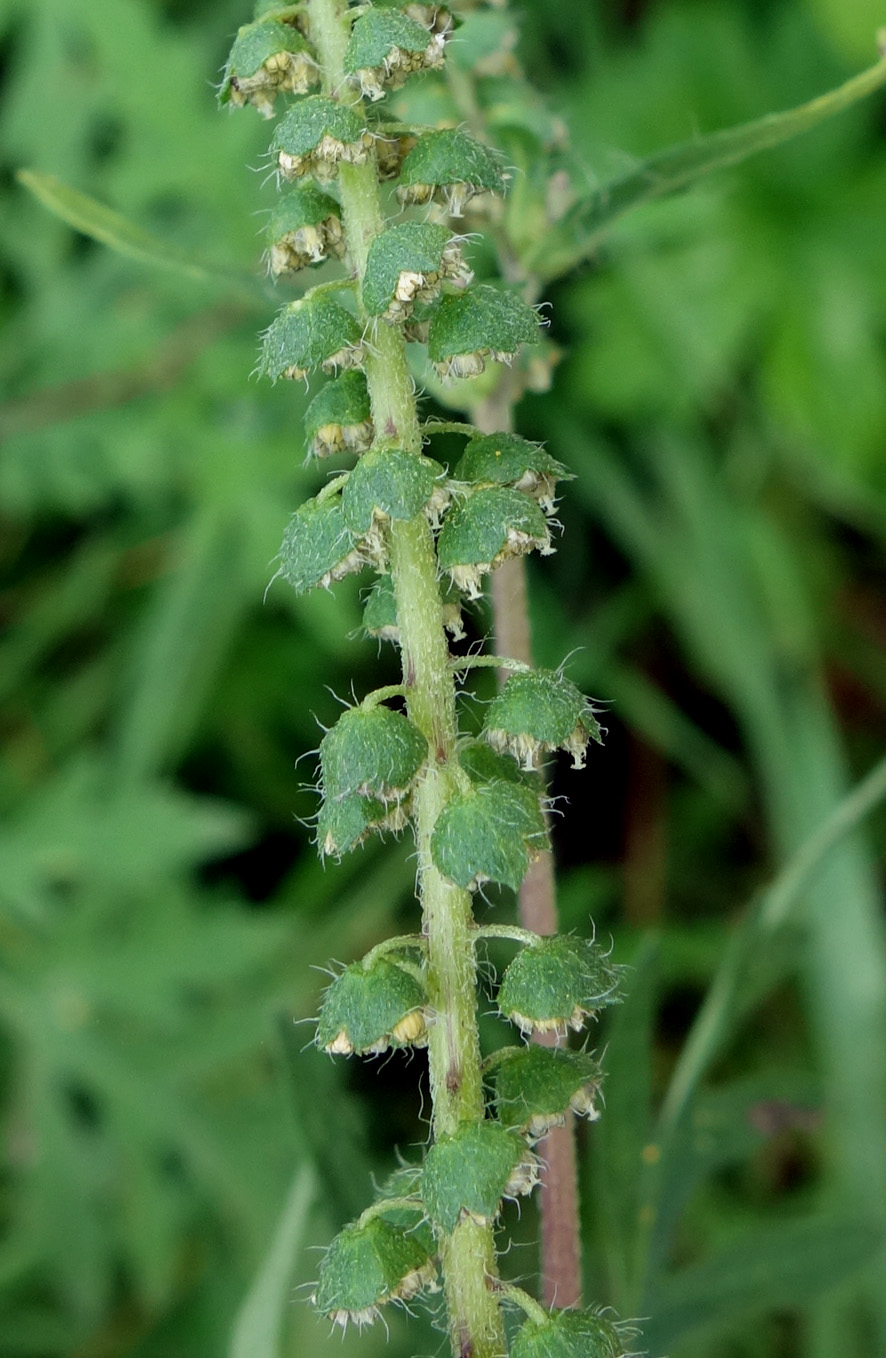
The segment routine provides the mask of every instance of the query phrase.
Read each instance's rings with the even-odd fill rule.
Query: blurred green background
[[[22,165],[57,175],[184,248],[247,272],[258,265],[268,129],[252,112],[221,117],[211,90],[244,7],[227,0],[0,0],[3,156],[0,513],[2,520],[0,951],[0,1355],[4,1358],[285,1358],[298,1354],[434,1354],[443,1342],[426,1318],[332,1340],[304,1302],[321,1243],[371,1200],[373,1180],[425,1139],[419,1061],[334,1065],[306,1046],[328,959],[348,960],[390,932],[415,928],[409,845],[374,846],[322,870],[303,823],[315,810],[309,752],[345,697],[395,679],[394,659],[359,634],[361,581],[298,600],[279,582],[263,597],[286,518],[323,475],[302,465],[303,390],[249,380],[274,298],[142,267],[70,232],[12,179]],[[617,960],[631,964],[628,999],[599,1037],[609,1072],[604,1120],[580,1135],[588,1297],[646,1320],[649,1351],[679,1358],[871,1358],[886,1354],[886,952],[882,917],[883,809],[807,878],[786,923],[750,950],[715,1058],[663,1136],[655,1119],[706,991],[746,918],[748,905],[882,755],[886,725],[886,100],[876,97],[810,134],[625,219],[591,263],[549,288],[553,339],[563,352],[551,394],[526,397],[518,425],[573,468],[558,555],[530,566],[536,652],[607,704],[608,741],[582,776],[557,768],[554,791],[571,802],[556,829],[563,927],[612,935]],[[523,1],[520,55],[568,126],[580,174],[594,187],[661,146],[812,98],[871,62],[882,9],[871,0]],[[505,1269],[533,1283],[536,1221],[525,1209]]]

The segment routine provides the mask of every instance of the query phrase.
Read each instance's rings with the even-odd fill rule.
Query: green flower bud
[[[531,860],[547,848],[547,833],[537,794],[524,786],[510,781],[494,780],[452,797],[438,817],[431,839],[431,852],[435,864],[444,875],[461,887],[473,890],[485,882],[492,881],[518,890]]]
[[[299,594],[317,586],[328,588],[331,583],[363,568],[367,560],[343,519],[340,495],[331,495],[322,500],[310,499],[297,509],[286,529],[280,555],[281,564],[278,574],[283,576]]]
[[[416,143],[416,136],[410,133],[393,133],[388,130],[379,132],[376,143],[377,172],[379,180],[384,181],[398,178],[404,159]]]
[[[376,535],[380,527],[391,520],[410,520],[427,506],[433,493],[435,480],[441,469],[430,459],[401,449],[377,448],[365,453],[351,472],[343,492],[342,499],[345,521],[355,534]]]
[[[580,1031],[587,1016],[604,1006],[618,1002],[619,998],[617,991],[620,971],[594,942],[575,936],[557,936],[543,939],[522,949],[505,970],[498,993],[499,1011],[528,1035],[533,1031],[565,1031],[568,1026]]]
[[[325,384],[311,401],[305,413],[304,424],[309,453],[318,458],[324,458],[340,452],[362,453],[370,447],[374,436],[374,427],[371,419],[370,402],[365,375],[360,370],[348,370],[337,378]]]
[[[265,18],[240,28],[226,64],[218,101],[240,107],[250,102],[268,119],[273,116],[275,98],[279,90],[303,95],[319,81],[319,70],[304,38],[295,27],[272,18]]]
[[[554,1310],[542,1324],[530,1319],[525,1322],[515,1337],[511,1349],[511,1358],[628,1358],[625,1346],[626,1329],[593,1310]]]
[[[279,0],[256,0],[253,9],[253,19],[258,20],[271,18],[283,23],[291,24],[297,28],[307,37],[308,25],[306,11],[306,6],[303,0],[293,4],[281,4]]]
[[[367,596],[363,614],[363,626],[368,635],[396,643],[399,639],[399,633],[393,584],[389,576],[381,576],[372,587]],[[465,634],[462,624],[460,598],[455,590],[449,590],[442,599],[444,626],[456,641],[463,639]]]
[[[546,513],[553,513],[555,487],[558,480],[573,479],[571,474],[539,445],[508,432],[474,437],[467,445],[462,456],[453,473],[454,479],[469,482],[479,486],[490,485],[512,486],[531,495],[537,499]]]
[[[414,724],[402,714],[380,705],[373,707],[355,707],[347,710],[324,736],[320,745],[321,778],[325,797],[329,800],[338,800],[354,794],[378,799],[385,803],[404,800],[428,754],[426,739]]]
[[[465,203],[475,194],[485,191],[500,193],[504,192],[505,180],[498,158],[489,148],[458,131],[446,129],[427,133],[420,137],[403,162],[397,196],[402,204],[424,204],[433,199],[444,204],[451,216],[461,217]]]
[[[535,310],[513,294],[488,285],[478,285],[458,295],[444,296],[431,317],[428,338],[428,354],[441,380],[476,376],[484,371],[487,359],[507,363],[512,361],[521,344],[537,342],[539,335],[539,318]]]
[[[513,673],[499,695],[493,699],[486,711],[483,730],[486,738],[496,749],[511,752],[526,770],[537,769],[539,752],[561,748],[571,753],[574,768],[584,768],[585,752],[590,738],[602,745],[602,732],[588,701],[578,688],[557,671],[533,670]]]
[[[383,575],[376,580],[366,597],[363,612],[363,628],[368,635],[383,640],[395,642],[399,641],[399,630],[397,618],[396,598],[391,577]]]
[[[390,832],[398,834],[405,828],[408,818],[406,805],[401,802],[382,802],[377,799],[354,794],[337,800],[324,800],[318,817],[316,841],[320,856],[340,859],[343,854],[355,848],[372,834]]]
[[[502,780],[526,786],[532,790],[540,797],[543,793],[543,785],[541,779],[535,774],[529,775],[520,769],[512,759],[493,750],[485,740],[472,738],[460,743],[458,753],[460,767],[466,772],[472,783],[486,783],[496,780]]]
[[[493,1075],[496,1112],[501,1123],[534,1141],[544,1137],[553,1126],[564,1124],[569,1109],[593,1121],[600,1117],[595,1105],[602,1077],[601,1067],[588,1053],[532,1045],[511,1049],[497,1057]]]
[[[300,379],[318,366],[327,372],[354,367],[362,361],[364,354],[360,327],[354,317],[343,307],[325,294],[309,296],[282,307],[264,335],[259,372],[275,381],[279,378]]]
[[[288,109],[277,126],[271,145],[280,172],[285,179],[295,179],[309,173],[323,182],[336,176],[339,162],[365,164],[374,140],[355,111],[333,99],[313,94],[299,101]]]
[[[363,303],[368,314],[380,317],[391,324],[397,324],[411,316],[416,301],[430,302],[439,294],[443,281],[447,280],[461,288],[471,281],[472,273],[463,260],[459,244],[446,227],[407,221],[388,229],[376,237],[370,245],[362,288]]]
[[[478,490],[451,511],[445,521],[438,540],[438,560],[440,568],[448,573],[454,584],[472,599],[480,598],[480,578],[508,558],[539,549],[544,556],[553,552],[546,518],[538,505],[522,492],[508,488],[491,488]]]
[[[380,957],[367,967],[361,962],[350,964],[330,985],[324,995],[317,1024],[315,1043],[329,1053],[366,1055],[383,1053],[390,1047],[427,1046],[427,997],[424,987],[415,976],[388,958]]]
[[[519,1136],[487,1118],[484,1122],[464,1124],[454,1135],[440,1137],[429,1149],[422,1173],[421,1192],[426,1211],[433,1221],[446,1232],[451,1232],[464,1214],[483,1225],[491,1221],[498,1215],[503,1198],[528,1194],[538,1181],[538,1161]]]
[[[333,256],[340,258],[346,253],[339,206],[334,199],[320,191],[312,181],[297,186],[281,198],[271,215],[267,228],[269,273],[275,278],[294,273],[307,266],[314,266]]]
[[[397,89],[415,72],[442,67],[445,42],[444,32],[429,34],[428,29],[405,14],[385,8],[372,8],[355,21],[344,61],[344,69],[363,96],[376,101],[384,96],[386,88]]]
[[[361,1224],[357,1222],[346,1227],[334,1240],[323,1260],[313,1301],[318,1310],[344,1329],[350,1321],[359,1328],[376,1320],[380,1307],[390,1302],[406,1302],[434,1283],[436,1276],[435,1264],[416,1234],[390,1223],[378,1215]]]
[[[375,9],[397,9],[416,22],[421,24],[429,31],[447,33],[455,26],[454,18],[445,7],[436,3],[432,0],[374,0]]]

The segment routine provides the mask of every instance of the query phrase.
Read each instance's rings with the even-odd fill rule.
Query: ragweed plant
[[[366,602],[366,630],[399,645],[403,683],[376,690],[345,712],[320,741],[319,852],[337,858],[371,836],[411,828],[417,845],[420,929],[378,945],[335,977],[322,1000],[315,1042],[333,1055],[372,1056],[392,1048],[427,1048],[432,1104],[432,1140],[423,1164],[404,1169],[328,1247],[313,1295],[317,1310],[342,1326],[371,1323],[390,1303],[410,1303],[443,1284],[452,1352],[458,1358],[621,1356],[626,1330],[597,1309],[550,1313],[529,1295],[499,1279],[495,1231],[503,1200],[531,1194],[540,1174],[535,1144],[570,1111],[596,1119],[602,1070],[589,1051],[514,1043],[484,1061],[478,1035],[478,948],[491,936],[517,945],[496,993],[497,1008],[521,1036],[582,1031],[598,1010],[618,998],[618,969],[596,941],[474,923],[473,894],[487,882],[518,890],[532,861],[549,850],[540,759],[559,748],[583,768],[589,743],[602,739],[592,704],[561,671],[534,670],[515,658],[450,653],[450,638],[462,639],[461,605],[480,597],[487,575],[512,558],[553,551],[557,484],[569,474],[546,449],[509,432],[421,421],[414,372],[443,385],[480,377],[490,364],[511,364],[541,337],[542,316],[502,278],[475,281],[462,222],[495,218],[509,179],[505,157],[457,127],[426,127],[396,116],[388,95],[416,75],[441,68],[460,21],[440,4],[401,3],[348,6],[345,0],[311,0],[289,7],[266,6],[236,36],[220,98],[274,117],[281,93],[295,96],[278,118],[270,149],[282,196],[269,225],[268,261],[275,278],[338,258],[346,270],[282,307],[264,335],[259,371],[273,380],[330,375],[309,406],[304,437],[313,456],[352,452],[358,460],[297,510],[285,531],[278,572],[299,594],[368,568],[378,575]],[[512,671],[475,738],[460,730],[457,698],[460,675],[481,663]],[[434,432],[460,433],[466,445],[452,468],[432,458]],[[523,1314],[519,1327],[505,1324],[504,1306]]]

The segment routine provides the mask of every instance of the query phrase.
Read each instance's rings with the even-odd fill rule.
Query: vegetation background
[[[5,1358],[196,1358],[438,1352],[441,1339],[425,1321],[332,1340],[301,1300],[321,1243],[370,1200],[370,1180],[423,1137],[418,1063],[334,1064],[304,1046],[329,957],[348,960],[387,933],[414,927],[409,845],[373,847],[323,871],[301,824],[315,809],[301,757],[347,695],[393,678],[394,659],[359,635],[359,583],[298,600],[278,583],[263,597],[286,518],[319,478],[302,464],[300,387],[259,388],[249,377],[273,299],[140,266],[70,232],[12,180],[21,165],[56,174],[179,245],[247,272],[257,265],[267,127],[254,115],[220,116],[211,90],[244,7],[231,0],[0,0],[3,154],[0,511],[2,526],[0,954],[0,1353]],[[881,755],[886,724],[886,103],[876,97],[810,134],[625,220],[592,264],[551,289],[552,336],[563,352],[552,393],[525,399],[519,425],[577,472],[561,506],[565,532],[557,556],[530,567],[537,653],[608,704],[608,742],[583,775],[555,775],[571,805],[556,827],[563,927],[612,934],[617,959],[632,964],[630,996],[609,1027],[605,1119],[581,1137],[588,1298],[646,1317],[649,1351],[686,1358],[838,1358],[886,1354],[886,950],[882,920],[883,810],[806,883],[798,910],[746,970],[719,1054],[663,1160],[653,1121],[687,1033],[749,901]],[[590,185],[615,175],[660,146],[806,100],[873,60],[876,0],[624,0],[519,4],[522,60],[568,126]],[[506,1266],[533,1278],[535,1221],[525,1210]]]

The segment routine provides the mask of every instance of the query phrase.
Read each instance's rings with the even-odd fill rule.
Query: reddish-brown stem
[[[541,1228],[541,1267],[544,1301],[548,1306],[572,1307],[581,1305],[581,1248],[574,1124],[570,1113],[565,1126],[554,1128],[538,1147],[543,1163],[540,1202]],[[496,652],[532,665],[531,628],[528,607],[525,560],[519,557],[508,560],[490,576]],[[544,854],[532,864],[519,893],[519,918],[522,926],[538,934],[555,934],[558,926],[554,867],[551,855]],[[489,433],[509,430],[512,426],[515,391],[514,374],[506,369],[496,391],[473,411],[476,427]],[[554,1033],[534,1039],[553,1046],[558,1040]]]

